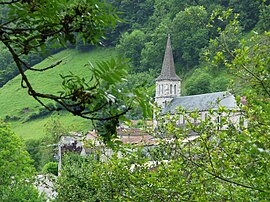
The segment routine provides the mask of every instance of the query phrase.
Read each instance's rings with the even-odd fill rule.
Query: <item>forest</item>
[[[111,46],[116,47],[119,54],[126,58],[130,59],[130,86],[139,81],[141,76],[144,72],[148,75],[145,79],[148,86],[153,86],[154,80],[160,72],[165,46],[167,34],[171,34],[174,57],[178,74],[184,81],[183,91],[185,95],[189,95],[226,90],[229,84],[230,76],[227,72],[225,66],[221,64],[214,65],[206,61],[206,57],[213,56],[218,47],[215,47],[211,41],[217,38],[220,34],[219,30],[225,27],[230,19],[221,19],[215,18],[215,12],[222,11],[226,16],[225,11],[232,9],[233,14],[239,14],[238,33],[228,33],[225,37],[230,38],[228,45],[230,49],[237,47],[237,42],[243,39],[248,39],[252,32],[262,33],[268,29],[268,12],[268,3],[263,1],[214,1],[152,1],[109,1],[119,14],[121,22],[117,24],[115,28],[107,31],[106,37],[100,44],[106,47]],[[1,45],[1,79],[0,87],[19,73],[8,50]],[[48,46],[47,50],[41,54],[34,53],[27,56],[28,63],[32,66],[51,54],[64,50],[58,47],[51,48],[55,46]],[[91,45],[84,45],[81,40],[77,45],[78,49],[86,50],[91,49]],[[71,43],[70,47],[75,48]],[[5,11],[0,12],[4,15]]]
[[[56,152],[51,145],[58,144],[60,138],[71,130],[62,125],[61,121],[55,120],[46,125],[47,134],[45,138],[26,141],[18,137],[4,120],[0,122],[0,200],[5,202],[14,201],[47,201],[45,194],[39,194],[34,184],[36,174],[42,174],[54,182],[53,190],[58,193],[50,201],[269,201],[270,197],[269,143],[270,127],[270,55],[270,6],[268,0],[219,0],[213,1],[203,0],[142,0],[134,1],[128,0],[103,2],[96,0],[48,0],[44,1],[32,0],[8,0],[0,2],[0,56],[1,60],[0,73],[0,88],[20,74],[21,87],[27,89],[27,94],[45,109],[40,112],[45,116],[52,111],[66,111],[89,121],[97,132],[102,148],[110,148],[114,153],[105,161],[101,160],[102,150],[95,146],[93,142],[83,142],[95,152],[88,156],[80,156],[71,152],[63,156],[62,169],[58,177]],[[178,112],[188,120],[185,128],[180,128],[175,125],[177,118],[169,114],[163,116],[156,111],[155,117],[163,123],[162,128],[148,129],[150,134],[159,139],[158,143],[151,149],[144,145],[125,145],[118,141],[116,130],[120,123],[133,119],[152,120],[153,113],[154,82],[160,72],[168,33],[170,34],[177,73],[183,82],[182,95],[191,95],[221,91],[228,91],[236,97],[242,118],[240,122],[247,122],[248,126],[234,124],[226,118],[233,112],[220,106],[217,111],[209,110],[209,118],[195,126],[190,119],[199,119],[199,112],[188,112],[180,108]],[[79,50],[81,54],[90,52],[101,46],[114,49],[121,57],[86,65],[79,64],[92,72],[90,81],[71,72],[61,76],[62,82],[62,91],[52,92],[48,88],[38,89],[27,72],[36,71],[42,75],[46,71],[56,68],[64,61],[60,60],[43,67],[35,66],[47,57],[67,49]],[[190,136],[190,130],[200,135],[195,140],[186,141]],[[216,114],[227,114],[218,122],[212,122]],[[240,101],[243,95],[248,103],[241,106]],[[218,130],[222,126],[230,126],[225,130]],[[156,166],[149,168],[149,162],[153,162]],[[5,120],[13,121],[11,116]]]

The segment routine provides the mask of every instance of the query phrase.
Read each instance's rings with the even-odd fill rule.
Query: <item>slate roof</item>
[[[171,112],[169,113],[174,113],[177,108],[181,106],[184,110],[192,111],[196,110],[203,111],[209,110],[210,108],[214,109],[214,110],[218,108],[218,106],[224,106],[228,109],[238,109],[237,104],[235,99],[234,96],[227,92],[214,92],[216,93],[200,94],[201,95],[183,96],[174,98],[170,103],[163,111],[164,113]],[[217,102],[220,101],[219,103]]]
[[[163,62],[162,68],[160,76],[155,80],[157,81],[164,80],[168,80],[179,81],[182,80],[176,75],[174,62],[171,45],[170,35],[168,35],[167,43],[164,57]]]

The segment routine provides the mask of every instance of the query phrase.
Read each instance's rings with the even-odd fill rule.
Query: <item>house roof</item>
[[[169,80],[180,81],[181,79],[176,75],[175,70],[174,60],[173,57],[171,45],[170,35],[168,35],[167,43],[164,57],[163,62],[161,73],[157,79],[155,80],[158,81],[165,80]]]
[[[137,135],[138,136],[134,135],[129,135],[131,136],[120,136],[120,141],[121,141],[125,144],[138,144],[149,145],[153,145],[157,143],[157,141],[152,137],[154,136],[148,135],[143,135],[145,136],[139,135],[141,136]]]
[[[233,95],[227,92],[217,92],[213,93],[210,93],[197,95],[187,96],[183,96],[174,98],[170,103],[163,111],[164,113],[171,112],[169,113],[174,113],[178,107],[181,107],[186,110],[191,111],[197,110],[201,111],[205,111],[211,109],[209,108],[216,109],[219,107],[217,106],[223,106],[227,108],[228,109],[237,109],[237,104],[235,99]]]
[[[156,141],[153,136],[144,131],[144,130],[136,128],[117,128],[117,132],[119,140],[125,144],[136,144],[151,145],[156,144]],[[103,145],[102,141],[101,141],[99,136],[97,135],[95,131],[88,131],[86,135],[86,136],[85,140],[89,140],[96,141],[96,145]]]

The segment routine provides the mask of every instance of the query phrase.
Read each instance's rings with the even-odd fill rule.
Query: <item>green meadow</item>
[[[91,128],[91,121],[83,119],[64,112],[59,112],[47,113],[44,109],[38,102],[28,95],[27,90],[21,87],[21,79],[20,75],[10,81],[0,89],[0,119],[10,123],[15,133],[19,135],[24,139],[34,139],[42,137],[46,134],[45,126],[53,119],[58,119],[65,126],[72,129],[74,131],[80,132],[84,131],[85,132]],[[82,52],[76,49],[67,49],[51,56],[35,66],[34,68],[43,68],[51,65],[61,60],[62,62],[57,66],[44,72],[40,72],[26,71],[26,73],[33,86],[37,91],[45,93],[54,93],[62,91],[62,80],[60,75],[67,75],[72,73],[85,78],[87,80],[91,75],[88,63],[92,63],[94,66],[97,61],[106,60],[116,56],[115,50],[112,48],[94,48],[92,51]],[[35,116],[34,115],[45,111],[44,116],[36,118],[30,118]],[[47,104],[53,101],[45,101]]]

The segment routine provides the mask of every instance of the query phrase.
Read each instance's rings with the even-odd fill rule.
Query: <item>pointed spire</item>
[[[162,80],[171,80],[180,81],[181,79],[176,75],[175,70],[174,60],[173,57],[171,45],[170,34],[168,34],[168,36],[166,48],[164,57],[163,62],[162,68],[160,76],[156,79],[157,81]]]

